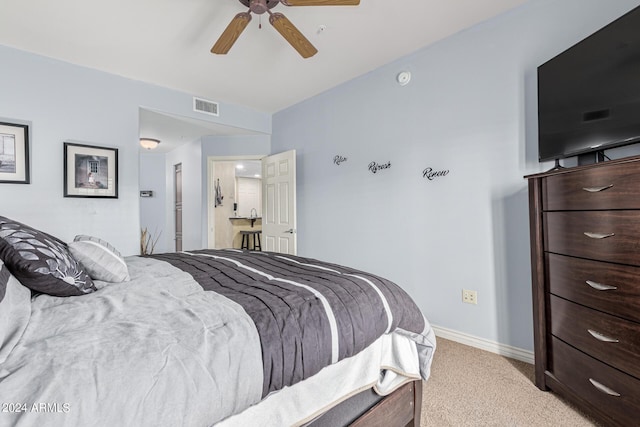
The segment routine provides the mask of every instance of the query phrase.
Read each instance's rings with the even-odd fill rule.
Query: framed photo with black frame
[[[25,124],[12,123],[0,121],[0,183],[26,184],[30,184],[29,149],[29,126]]]
[[[118,198],[118,148],[103,147],[64,142],[64,197],[107,198]]]

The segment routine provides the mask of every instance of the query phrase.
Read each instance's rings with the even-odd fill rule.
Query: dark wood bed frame
[[[388,396],[380,397],[371,390],[367,390],[341,403],[310,423],[305,427],[334,427],[338,426],[347,427],[419,427],[422,401],[422,380],[416,380],[403,385]]]
[[[418,380],[404,385],[394,392],[383,399],[354,422],[350,425],[353,427],[396,427],[420,427],[420,421],[422,398],[422,381]]]

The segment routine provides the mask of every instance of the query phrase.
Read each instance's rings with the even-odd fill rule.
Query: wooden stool
[[[260,237],[261,231],[255,230],[249,231],[240,231],[242,238],[241,249],[253,250],[257,250],[261,251],[261,246]],[[250,248],[250,236],[253,235],[253,248]]]

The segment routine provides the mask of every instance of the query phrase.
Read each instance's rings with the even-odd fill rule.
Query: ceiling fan
[[[304,58],[308,58],[316,54],[317,50],[293,24],[281,13],[275,12],[274,14],[270,9],[281,3],[287,6],[331,6],[350,5],[355,6],[359,5],[360,0],[239,0],[244,6],[249,7],[249,11],[238,13],[232,20],[210,51],[216,54],[226,54],[230,49],[251,20],[251,12],[260,15],[266,12],[269,14],[269,21],[276,29],[298,52]]]

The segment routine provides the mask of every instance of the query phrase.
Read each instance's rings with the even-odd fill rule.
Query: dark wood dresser
[[[543,390],[551,390],[571,401],[583,410],[608,425],[640,426],[640,156],[527,176],[529,186],[536,385]]]

